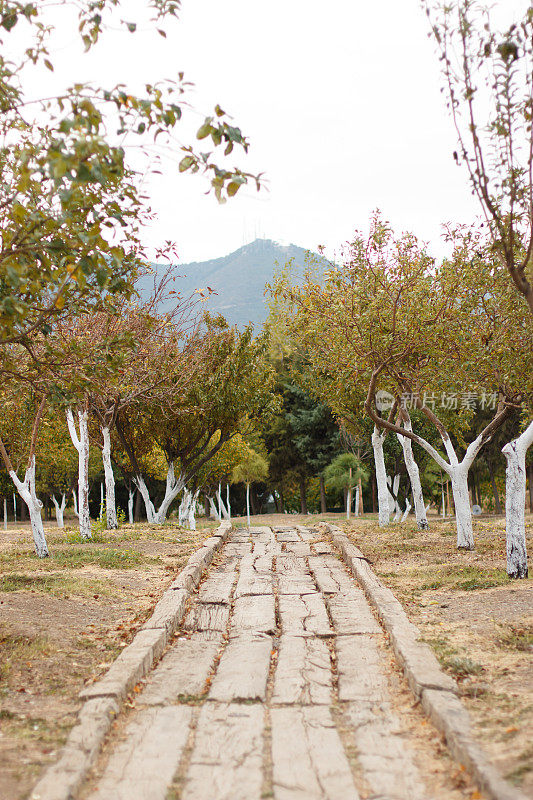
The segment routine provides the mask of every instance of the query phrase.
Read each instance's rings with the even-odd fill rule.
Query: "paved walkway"
[[[336,555],[314,529],[256,528],[231,533],[203,582],[172,646],[149,677],[122,727],[112,737],[92,788],[82,796],[95,800],[164,800],[169,797],[190,800],[356,800],[361,796],[384,800],[422,800],[428,797],[407,742],[394,715],[379,644],[383,634],[364,596]]]

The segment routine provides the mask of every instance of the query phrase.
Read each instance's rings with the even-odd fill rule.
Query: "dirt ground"
[[[19,800],[26,797],[44,766],[54,760],[76,718],[79,703],[77,696],[84,684],[104,673],[121,649],[128,644],[176,573],[216,524],[200,522],[198,532],[189,532],[169,523],[164,526],[125,525],[117,531],[96,533],[93,543],[81,543],[75,529],[46,529],[52,558],[39,561],[34,555],[28,528],[12,528],[0,534],[0,799]]]

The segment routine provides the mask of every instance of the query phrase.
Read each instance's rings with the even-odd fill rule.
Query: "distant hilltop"
[[[208,285],[215,293],[205,303],[206,310],[223,314],[230,324],[236,324],[241,328],[252,322],[257,329],[262,326],[268,314],[268,309],[264,292],[265,284],[271,281],[276,270],[292,259],[296,274],[301,274],[305,266],[307,250],[293,244],[285,245],[269,239],[258,239],[225,256],[206,261],[175,265],[176,281],[175,289],[186,296],[196,289],[205,289]],[[153,281],[140,281],[138,287],[142,296],[149,290]],[[153,265],[157,268],[164,269],[163,265]]]

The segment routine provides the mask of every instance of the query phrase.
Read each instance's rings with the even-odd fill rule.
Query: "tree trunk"
[[[221,520],[218,514],[218,511],[215,505],[212,497],[209,497],[208,499],[210,511],[210,518],[213,518],[219,521],[221,521]]]
[[[179,479],[175,479],[174,462],[171,462],[168,468],[166,482],[165,495],[157,512],[150,498],[148,489],[142,476],[138,475],[133,479],[142,497],[146,508],[147,521],[152,524],[163,524],[166,520],[170,506],[179,493],[183,488],[183,479],[180,475]]]
[[[142,497],[139,491],[137,489],[136,492],[134,511],[134,522],[139,522],[141,519]]]
[[[106,521],[106,526],[109,530],[118,528],[118,523],[116,510],[115,491],[115,482],[111,459],[111,445],[110,432],[108,427],[102,427],[103,445],[102,455],[105,478]]]
[[[346,520],[350,519],[351,506],[352,502],[352,491],[351,487],[348,487],[346,491],[345,501],[346,507]]]
[[[231,521],[231,515],[230,494],[230,487],[229,483],[227,483],[226,492],[226,506],[228,514],[228,520]]]
[[[306,492],[306,483],[305,478],[301,478],[299,484],[300,495],[301,509],[301,515],[307,515],[308,511],[307,507]]]
[[[194,494],[195,495],[191,495],[191,501],[189,505],[189,509],[188,520],[190,530],[196,530],[196,506],[199,493],[199,490],[196,490]]]
[[[252,484],[250,488],[250,497],[252,512],[252,513],[255,517],[257,513],[257,507],[254,489],[253,484]]]
[[[128,519],[130,524],[133,524],[134,520],[134,514],[133,510],[134,508],[134,504],[135,490],[128,487]]]
[[[16,495],[14,493],[13,495],[13,517],[14,523],[16,523],[17,517],[16,499]]]
[[[362,516],[364,513],[363,494],[361,477],[358,481],[359,497],[359,512]]]
[[[470,550],[474,549],[474,543],[472,519],[468,486],[468,471],[457,467],[451,467],[450,474],[455,511],[457,531],[457,548]]]
[[[533,515],[533,463],[528,466],[529,498],[529,510]]]
[[[355,490],[354,511],[354,516],[357,517],[359,516],[360,490],[360,489],[359,485],[356,485]]]
[[[56,520],[58,528],[64,528],[64,511],[66,504],[66,494],[62,493],[61,499],[61,503],[59,503],[54,495],[52,495],[52,500],[55,508],[56,514]]]
[[[3,503],[4,523],[4,530],[8,530],[7,506],[7,500],[8,499],[4,498]]]
[[[400,475],[396,474],[393,479],[391,489],[392,487],[391,497],[394,510],[394,515],[393,522],[399,522],[401,518],[402,512],[398,500],[398,496],[400,481]]]
[[[221,488],[219,483],[219,488],[217,491],[217,496],[219,511],[219,515],[226,520],[230,519],[228,511],[222,499]]]
[[[404,512],[401,518],[401,522],[405,521],[405,520],[408,516],[412,507],[408,497],[406,499],[406,507]]]
[[[507,558],[507,572],[511,578],[528,578],[528,571],[525,526],[526,474],[525,458],[528,448],[533,442],[533,420],[523,433],[517,438],[505,445],[502,450],[507,460],[506,477],[506,536]]]
[[[181,527],[185,527],[185,522],[188,518],[191,499],[191,495],[185,486],[184,488],[183,495],[178,511],[178,522]]]
[[[499,496],[497,485],[495,480],[494,471],[492,465],[489,461],[489,471],[491,483],[492,488],[494,497],[495,505],[495,513],[500,514],[502,513],[502,508]]]
[[[247,517],[247,521],[248,529],[250,526],[250,484],[248,481],[246,484],[246,499]]]
[[[40,558],[48,557],[49,553],[46,541],[41,513],[43,504],[38,498],[35,491],[35,456],[32,457],[26,471],[24,482],[20,481],[18,477],[14,471],[10,471],[10,476],[17,490],[24,501],[29,511],[32,532],[36,554]]]
[[[372,443],[374,454],[375,467],[378,497],[378,520],[380,526],[387,526],[390,521],[390,517],[389,494],[383,450],[383,444],[385,436],[384,432],[380,433],[377,427],[374,427],[372,438]]]
[[[320,496],[320,503],[321,513],[323,514],[327,513],[327,507],[325,487],[325,480],[322,474],[319,476]]]
[[[423,492],[420,479],[419,469],[413,454],[411,440],[397,433],[397,437],[402,447],[405,465],[409,476],[415,509],[415,515],[418,529],[423,530],[428,530],[428,525]],[[412,430],[410,421],[404,421],[404,427],[408,430]]]
[[[70,434],[73,443],[78,452],[78,509],[80,533],[83,539],[91,539],[91,525],[89,507],[89,478],[88,474],[89,460],[88,412],[86,409],[78,411],[79,431],[78,437],[72,411],[69,407],[67,414],[67,421]]]

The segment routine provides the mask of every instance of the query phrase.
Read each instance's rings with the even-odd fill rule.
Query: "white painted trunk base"
[[[35,484],[35,456],[33,456],[26,470],[24,482],[20,481],[16,473],[12,470],[9,474],[19,494],[26,504],[29,511],[32,534],[36,553],[39,558],[48,557],[50,554],[47,546],[41,513],[42,503],[36,495]]]
[[[528,569],[525,524],[526,478],[526,465],[525,461],[528,448],[533,444],[533,420],[526,430],[516,439],[505,445],[502,450],[507,460],[506,477],[506,532],[507,572],[511,578],[528,578]]]
[[[102,458],[103,462],[105,478],[106,521],[106,526],[109,530],[118,528],[118,523],[116,510],[115,489],[115,482],[111,459],[111,441],[109,427],[102,427],[101,429],[103,440]]]
[[[59,503],[54,495],[52,495],[52,501],[53,501],[56,513],[56,520],[58,528],[64,528],[64,511],[66,504],[66,494],[62,492],[61,499],[61,503]]]
[[[389,524],[390,520],[390,516],[389,495],[383,450],[383,445],[385,437],[385,432],[380,432],[375,425],[372,437],[372,443],[374,455],[376,477],[378,498],[378,521],[380,526],[385,526]]]
[[[92,539],[89,506],[89,477],[88,473],[89,459],[88,410],[78,411],[79,436],[77,432],[72,411],[69,407],[67,411],[67,422],[70,435],[73,443],[78,453],[78,512],[80,533],[83,539]]]
[[[457,531],[457,548],[470,550],[474,549],[474,541],[472,519],[468,486],[468,471],[459,467],[452,467],[449,472],[451,480],[455,511]]]
[[[426,511],[418,466],[414,457],[412,449],[412,443],[410,439],[397,433],[397,437],[402,447],[406,467],[410,480],[415,510],[415,514],[417,525],[420,530],[428,530],[428,525]],[[404,426],[406,430],[412,430],[411,421],[404,421]],[[404,513],[402,520],[406,517]]]
[[[143,477],[140,475],[135,476],[134,481],[144,501],[146,512],[148,522],[152,524],[163,524],[166,520],[170,506],[180,492],[184,487],[184,483],[182,475],[176,480],[173,461],[168,467],[166,483],[165,495],[157,512],[150,498],[149,492]]]
[[[128,489],[128,515],[129,523],[132,524],[134,523],[134,504],[135,490]]]

